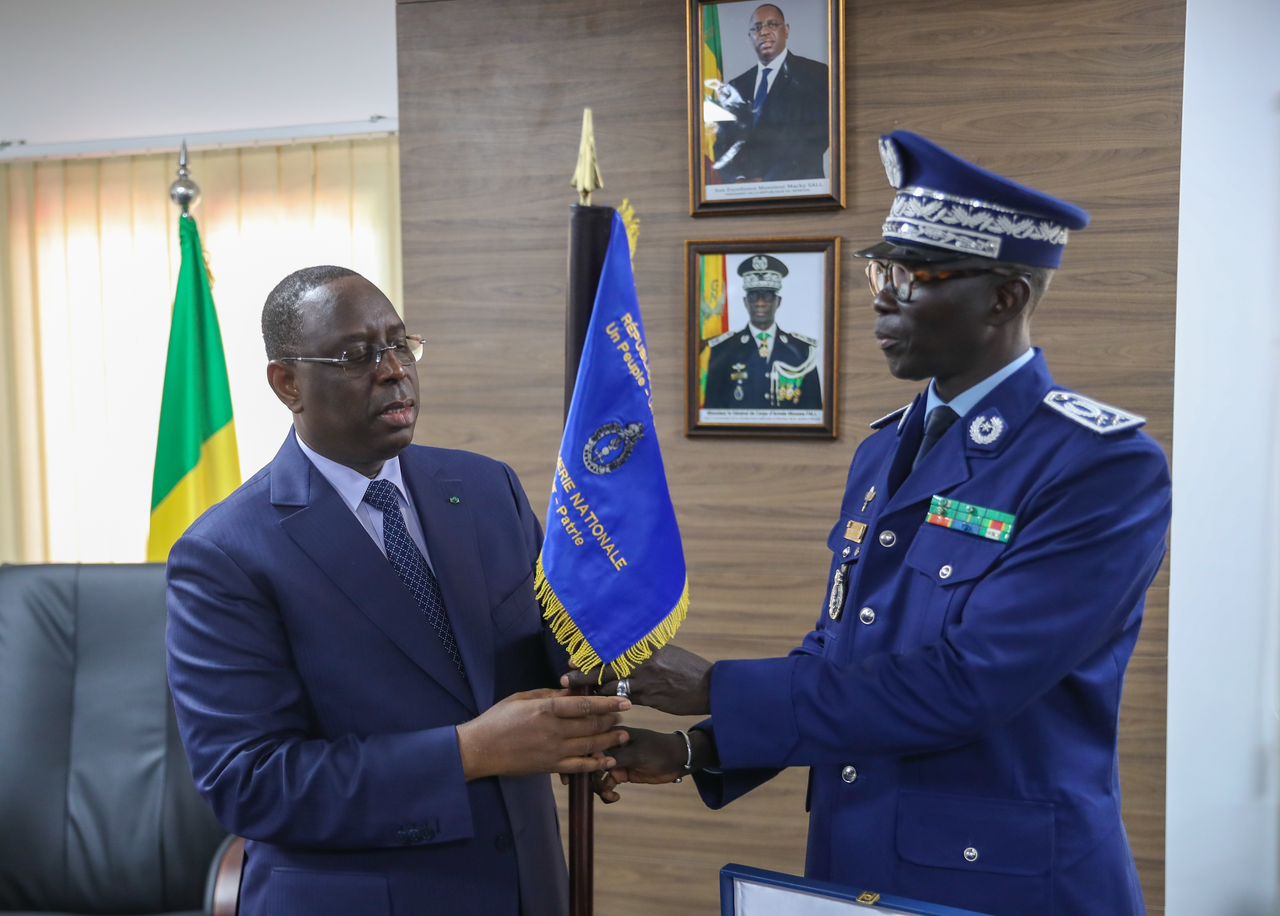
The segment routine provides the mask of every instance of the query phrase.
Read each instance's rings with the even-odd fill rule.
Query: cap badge
[[[980,415],[971,422],[968,430],[969,436],[973,443],[980,446],[988,446],[994,444],[1002,435],[1006,427],[1005,421],[998,415]]]
[[[902,187],[903,177],[902,164],[894,141],[887,137],[881,137],[879,143],[880,156],[885,169],[888,182],[892,187],[897,188]]]
[[[757,256],[752,259],[752,268],[757,271],[763,271],[768,267],[769,263],[767,257],[763,256]]]

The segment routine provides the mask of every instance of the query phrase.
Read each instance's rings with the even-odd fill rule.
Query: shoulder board
[[[913,404],[909,403],[870,423],[869,428],[877,430],[902,417]]]
[[[734,336],[738,332],[734,331],[728,331],[707,342],[707,346],[715,346]]]
[[[1122,430],[1140,427],[1146,423],[1146,418],[1065,390],[1052,390],[1043,398],[1043,404],[1081,425],[1097,433],[1108,435]]]
[[[819,345],[816,339],[794,332],[785,332],[792,338],[815,348]]]

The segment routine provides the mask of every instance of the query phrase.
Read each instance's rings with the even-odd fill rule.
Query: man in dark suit
[[[789,269],[779,258],[756,253],[738,266],[744,289],[744,302],[750,317],[749,324],[741,330],[729,332],[711,340],[704,407],[709,408],[764,409],[779,408],[802,409],[821,409],[821,391],[817,368],[818,342],[812,338],[783,330],[776,324],[775,316],[782,303],[781,284]]]
[[[748,34],[759,63],[729,82],[742,100],[736,121],[721,122],[715,145],[716,168],[723,182],[823,179],[823,156],[829,144],[828,90],[829,84],[828,65],[792,53],[787,49],[790,27],[778,5],[764,4],[753,10]]]
[[[600,770],[622,703],[599,703],[545,688],[567,665],[544,631],[532,584],[542,531],[511,468],[477,454],[410,445],[420,405],[416,364],[422,341],[406,331],[387,297],[364,278],[344,268],[320,267],[297,271],[272,290],[262,314],[269,384],[293,415],[293,428],[274,461],[194,524],[172,550],[169,565],[169,675],[181,733],[197,786],[227,829],[248,838],[240,907],[241,914],[397,914],[474,912],[558,916],[566,910],[567,884],[553,799],[546,773]]]

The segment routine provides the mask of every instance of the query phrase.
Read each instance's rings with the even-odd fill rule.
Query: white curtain
[[[130,562],[144,559],[161,388],[178,265],[177,208],[167,197],[176,173],[176,154],[0,165],[0,562]],[[203,193],[194,211],[208,259],[229,373],[242,470],[247,477],[271,459],[288,429],[289,415],[267,388],[259,321],[262,303],[273,285],[297,267],[335,263],[361,272],[401,307],[398,141],[395,137],[191,153],[189,170]]]

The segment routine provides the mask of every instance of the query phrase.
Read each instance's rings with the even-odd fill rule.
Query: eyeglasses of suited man
[[[1016,272],[990,268],[950,269],[934,269],[910,266],[901,262],[872,260],[867,264],[865,271],[873,297],[888,287],[898,301],[905,303],[910,301],[918,285],[944,282],[949,280],[988,274],[1007,276],[1018,276]]]
[[[389,352],[394,354],[397,361],[401,366],[409,366],[420,360],[423,354],[425,340],[419,335],[407,335],[402,339],[385,346],[377,346],[362,342],[353,345],[337,357],[282,357],[280,361],[309,362],[340,366],[347,378],[355,378],[364,376],[380,367],[385,355]]]
[[[774,19],[770,19],[763,22],[753,23],[748,30],[750,34],[757,35],[764,31],[774,32],[778,32],[784,27],[785,23]]]

